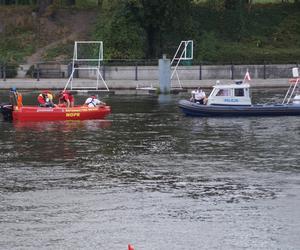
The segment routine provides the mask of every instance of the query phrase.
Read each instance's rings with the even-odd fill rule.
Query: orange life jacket
[[[21,93],[17,93],[17,105],[19,108],[23,106],[22,99],[22,94]]]

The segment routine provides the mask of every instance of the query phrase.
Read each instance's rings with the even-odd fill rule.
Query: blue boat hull
[[[212,116],[216,117],[217,116],[274,116],[295,115],[300,115],[300,104],[285,104],[263,105],[240,106],[210,105],[203,105],[195,103],[185,100],[179,100],[179,107],[183,112],[185,114],[191,116],[204,116],[202,117]]]

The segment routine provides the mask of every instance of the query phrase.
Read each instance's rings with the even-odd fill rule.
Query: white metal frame
[[[102,79],[101,80],[104,85],[106,91],[110,91],[100,71],[101,63],[103,60],[103,42],[101,41],[75,41],[74,48],[72,64],[72,71],[70,76],[64,88],[65,91],[67,89],[69,84],[70,84],[70,89],[73,90],[73,80],[75,71],[84,70],[95,70],[97,77],[96,84],[95,86],[75,87],[78,89],[84,89],[82,90],[92,89],[99,90],[99,79]],[[99,50],[97,58],[78,58],[78,45],[80,45],[81,44],[95,44],[99,46],[98,49]],[[88,63],[97,62],[97,66],[80,66],[80,62],[84,62]]]
[[[174,68],[171,75],[171,88],[175,88],[172,85],[172,80],[175,74],[176,74],[177,79],[179,86],[180,89],[182,89],[182,85],[180,81],[177,69],[181,61],[192,60],[193,58],[193,40],[188,40],[186,41],[181,41],[180,45],[179,45],[175,54],[171,62],[171,68],[174,67]],[[189,55],[187,54],[189,45],[190,47],[191,45],[191,54]]]
[[[290,101],[300,81],[299,74],[299,68],[297,67],[293,67],[292,70],[293,78],[289,80],[290,84],[290,85],[283,100],[282,104],[288,104]],[[294,87],[293,85],[294,83]]]
[[[290,85],[282,103],[282,104],[286,104],[290,103],[290,101],[300,81],[300,78],[294,78],[293,81],[290,82]]]

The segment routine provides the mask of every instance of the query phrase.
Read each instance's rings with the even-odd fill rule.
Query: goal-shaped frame
[[[110,91],[102,75],[100,70],[101,66],[101,62],[103,62],[103,41],[75,41],[74,45],[74,49],[72,63],[72,70],[68,81],[65,86],[64,90],[66,90],[70,84],[70,88],[72,91],[75,87],[73,85],[74,73],[83,70],[89,71],[93,70],[96,71],[96,82],[95,86],[77,86],[76,89],[92,89],[99,90],[99,80],[101,79],[102,83],[104,84],[105,90]]]
[[[188,40],[184,41],[181,41],[173,58],[171,62],[171,68],[174,67],[171,76],[171,87],[174,88],[172,85],[172,80],[174,76],[175,74],[179,85],[179,88],[182,89],[182,85],[179,78],[178,72],[177,70],[181,61],[188,61],[193,60],[193,40]]]

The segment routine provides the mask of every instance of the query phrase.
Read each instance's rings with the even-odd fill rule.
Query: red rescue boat
[[[48,121],[71,120],[89,120],[104,119],[107,115],[111,113],[111,107],[104,105],[106,106],[92,107],[81,106],[69,107],[70,108],[64,107],[52,107],[54,108],[31,106],[20,106],[22,107],[15,106],[13,107],[12,116],[13,121]]]

